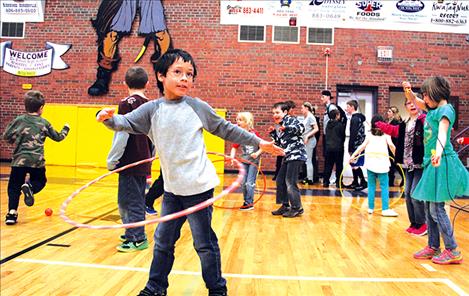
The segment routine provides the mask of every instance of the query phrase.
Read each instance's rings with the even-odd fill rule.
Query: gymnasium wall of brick
[[[320,115],[325,111],[319,100],[320,92],[324,87],[325,69],[324,45],[306,45],[306,28],[302,27],[300,44],[272,44],[272,26],[267,26],[266,43],[238,43],[237,25],[219,25],[220,3],[214,0],[165,0],[164,4],[167,18],[167,24],[175,47],[182,48],[190,52],[196,60],[199,72],[192,94],[205,100],[215,108],[227,109],[227,118],[233,122],[238,111],[251,111],[255,114],[256,127],[263,137],[267,137],[267,129],[272,123],[270,112],[273,102],[293,99],[299,106],[305,100],[319,106]],[[384,113],[389,103],[389,87],[400,87],[401,81],[408,80],[417,86],[426,78],[432,75],[443,75],[451,81],[452,95],[459,96],[459,130],[469,125],[469,45],[464,34],[342,29],[335,29],[334,45],[330,46],[332,53],[329,59],[329,84],[335,97],[336,85],[378,86],[378,112]],[[4,39],[13,41],[13,49],[23,51],[35,51],[43,49],[46,41],[62,44],[72,44],[72,48],[62,58],[71,68],[64,70],[54,70],[51,74],[41,77],[29,78],[13,76],[3,71],[0,72],[0,109],[1,115],[0,130],[2,134],[7,123],[24,110],[22,84],[29,83],[43,92],[50,103],[113,105],[127,94],[122,80],[126,69],[131,66],[143,43],[143,38],[136,35],[138,19],[134,22],[132,34],[120,41],[120,51],[122,58],[118,71],[114,73],[110,94],[100,97],[89,97],[86,89],[94,82],[96,73],[96,35],[90,21],[97,14],[98,0],[46,0],[45,23],[26,23],[26,39]],[[394,46],[394,62],[387,65],[376,63],[376,46]],[[150,45],[139,64],[152,72],[149,60],[154,49]],[[2,140],[0,146],[2,160],[10,157],[13,147]],[[154,74],[150,80],[149,97],[156,98],[158,94]],[[267,156],[263,163],[268,171],[274,168],[275,160]],[[358,66],[359,58],[364,62]],[[226,154],[230,146],[226,143]]]

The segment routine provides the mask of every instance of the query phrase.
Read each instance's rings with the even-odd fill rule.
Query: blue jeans
[[[446,249],[453,249],[457,248],[457,245],[454,236],[453,230],[448,215],[447,215],[444,207],[445,203],[443,202],[425,202],[426,217],[428,233],[428,245],[434,249],[440,249],[440,233],[441,233],[444,243]]]
[[[246,171],[246,175],[245,175],[241,186],[245,203],[250,204],[254,203],[253,202],[254,196],[254,192],[256,185],[257,173],[258,171],[256,166],[244,163],[243,164],[243,165]]]
[[[388,173],[375,173],[367,169],[368,179],[368,205],[369,209],[374,209],[375,194],[376,188],[376,179],[378,179],[380,183],[381,190],[382,206],[382,210],[386,210],[389,209],[389,182]]]
[[[300,191],[298,187],[298,179],[299,171],[301,167],[304,163],[304,161],[295,160],[293,161],[289,161],[287,162],[283,161],[277,176],[276,183],[277,187],[276,196],[276,204],[282,204],[287,207],[290,207],[294,209],[298,209],[302,208]]]
[[[416,187],[422,176],[423,169],[416,168],[412,170],[405,169],[405,174],[407,182],[406,181],[405,194],[406,204],[409,220],[412,226],[416,227],[425,224],[425,211],[424,202],[415,199],[411,197],[411,195]]]
[[[222,277],[221,270],[221,256],[217,237],[211,226],[213,207],[210,206],[187,216],[161,223],[157,227],[154,236],[155,243],[153,253],[153,258],[150,269],[149,278],[146,287],[153,292],[161,292],[167,289],[169,285],[168,280],[168,276],[172,268],[175,257],[174,258],[175,245],[180,236],[180,230],[186,220],[188,220],[192,234],[195,249],[200,259],[203,278],[208,289],[217,289],[226,287],[226,280]],[[213,197],[213,189],[206,192],[190,196],[179,196],[165,191],[162,203],[161,216],[165,216],[191,207],[207,200]]]
[[[120,215],[123,223],[127,224],[128,223],[139,222],[145,220],[145,198],[146,176],[137,176],[133,175],[119,174],[118,185],[118,203]],[[144,227],[129,228],[125,230],[125,234],[126,240],[132,241],[134,242],[146,239],[144,228]]]

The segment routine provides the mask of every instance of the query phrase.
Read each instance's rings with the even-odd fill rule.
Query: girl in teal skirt
[[[412,90],[409,82],[403,82],[404,91],[407,98],[411,100],[420,108],[428,111],[424,127],[424,150],[423,175],[412,195],[414,199],[425,201],[425,211],[428,230],[428,246],[414,254],[415,259],[429,259],[438,264],[458,264],[462,262],[462,254],[458,250],[450,220],[444,206],[446,201],[450,201],[459,196],[469,196],[469,174],[459,159],[450,142],[451,129],[455,120],[455,109],[447,102],[450,97],[450,84],[445,78],[436,76],[426,79],[421,88],[423,100],[416,97]],[[440,252],[440,234],[444,241],[445,249]]]

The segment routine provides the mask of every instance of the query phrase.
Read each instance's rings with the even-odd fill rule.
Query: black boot
[[[88,94],[92,96],[98,96],[103,95],[108,93],[109,89],[109,85],[112,71],[110,70],[105,69],[101,67],[98,67],[97,74],[97,79],[92,86],[90,86],[88,90]]]
[[[353,178],[353,182],[351,184],[343,186],[346,189],[355,189],[358,185],[359,187],[358,177],[357,173],[355,172],[357,171],[352,169]]]
[[[367,181],[366,181],[361,168],[358,168],[356,171],[357,175],[360,180],[360,182],[359,186],[355,187],[356,192],[357,191],[360,191],[367,188]]]

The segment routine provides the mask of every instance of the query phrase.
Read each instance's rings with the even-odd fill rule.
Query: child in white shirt
[[[384,121],[383,117],[380,115],[376,115],[372,117],[371,125],[372,127],[371,132],[364,141],[351,156],[350,162],[353,163],[364,149],[365,151],[365,166],[367,170],[368,180],[368,213],[372,214],[374,210],[374,202],[376,191],[376,179],[378,179],[380,184],[382,195],[382,216],[389,217],[395,217],[399,215],[393,210],[389,208],[389,179],[388,174],[390,166],[389,154],[388,153],[388,146],[394,155],[395,151],[395,147],[391,140],[390,136],[384,134],[376,125],[377,122]]]

